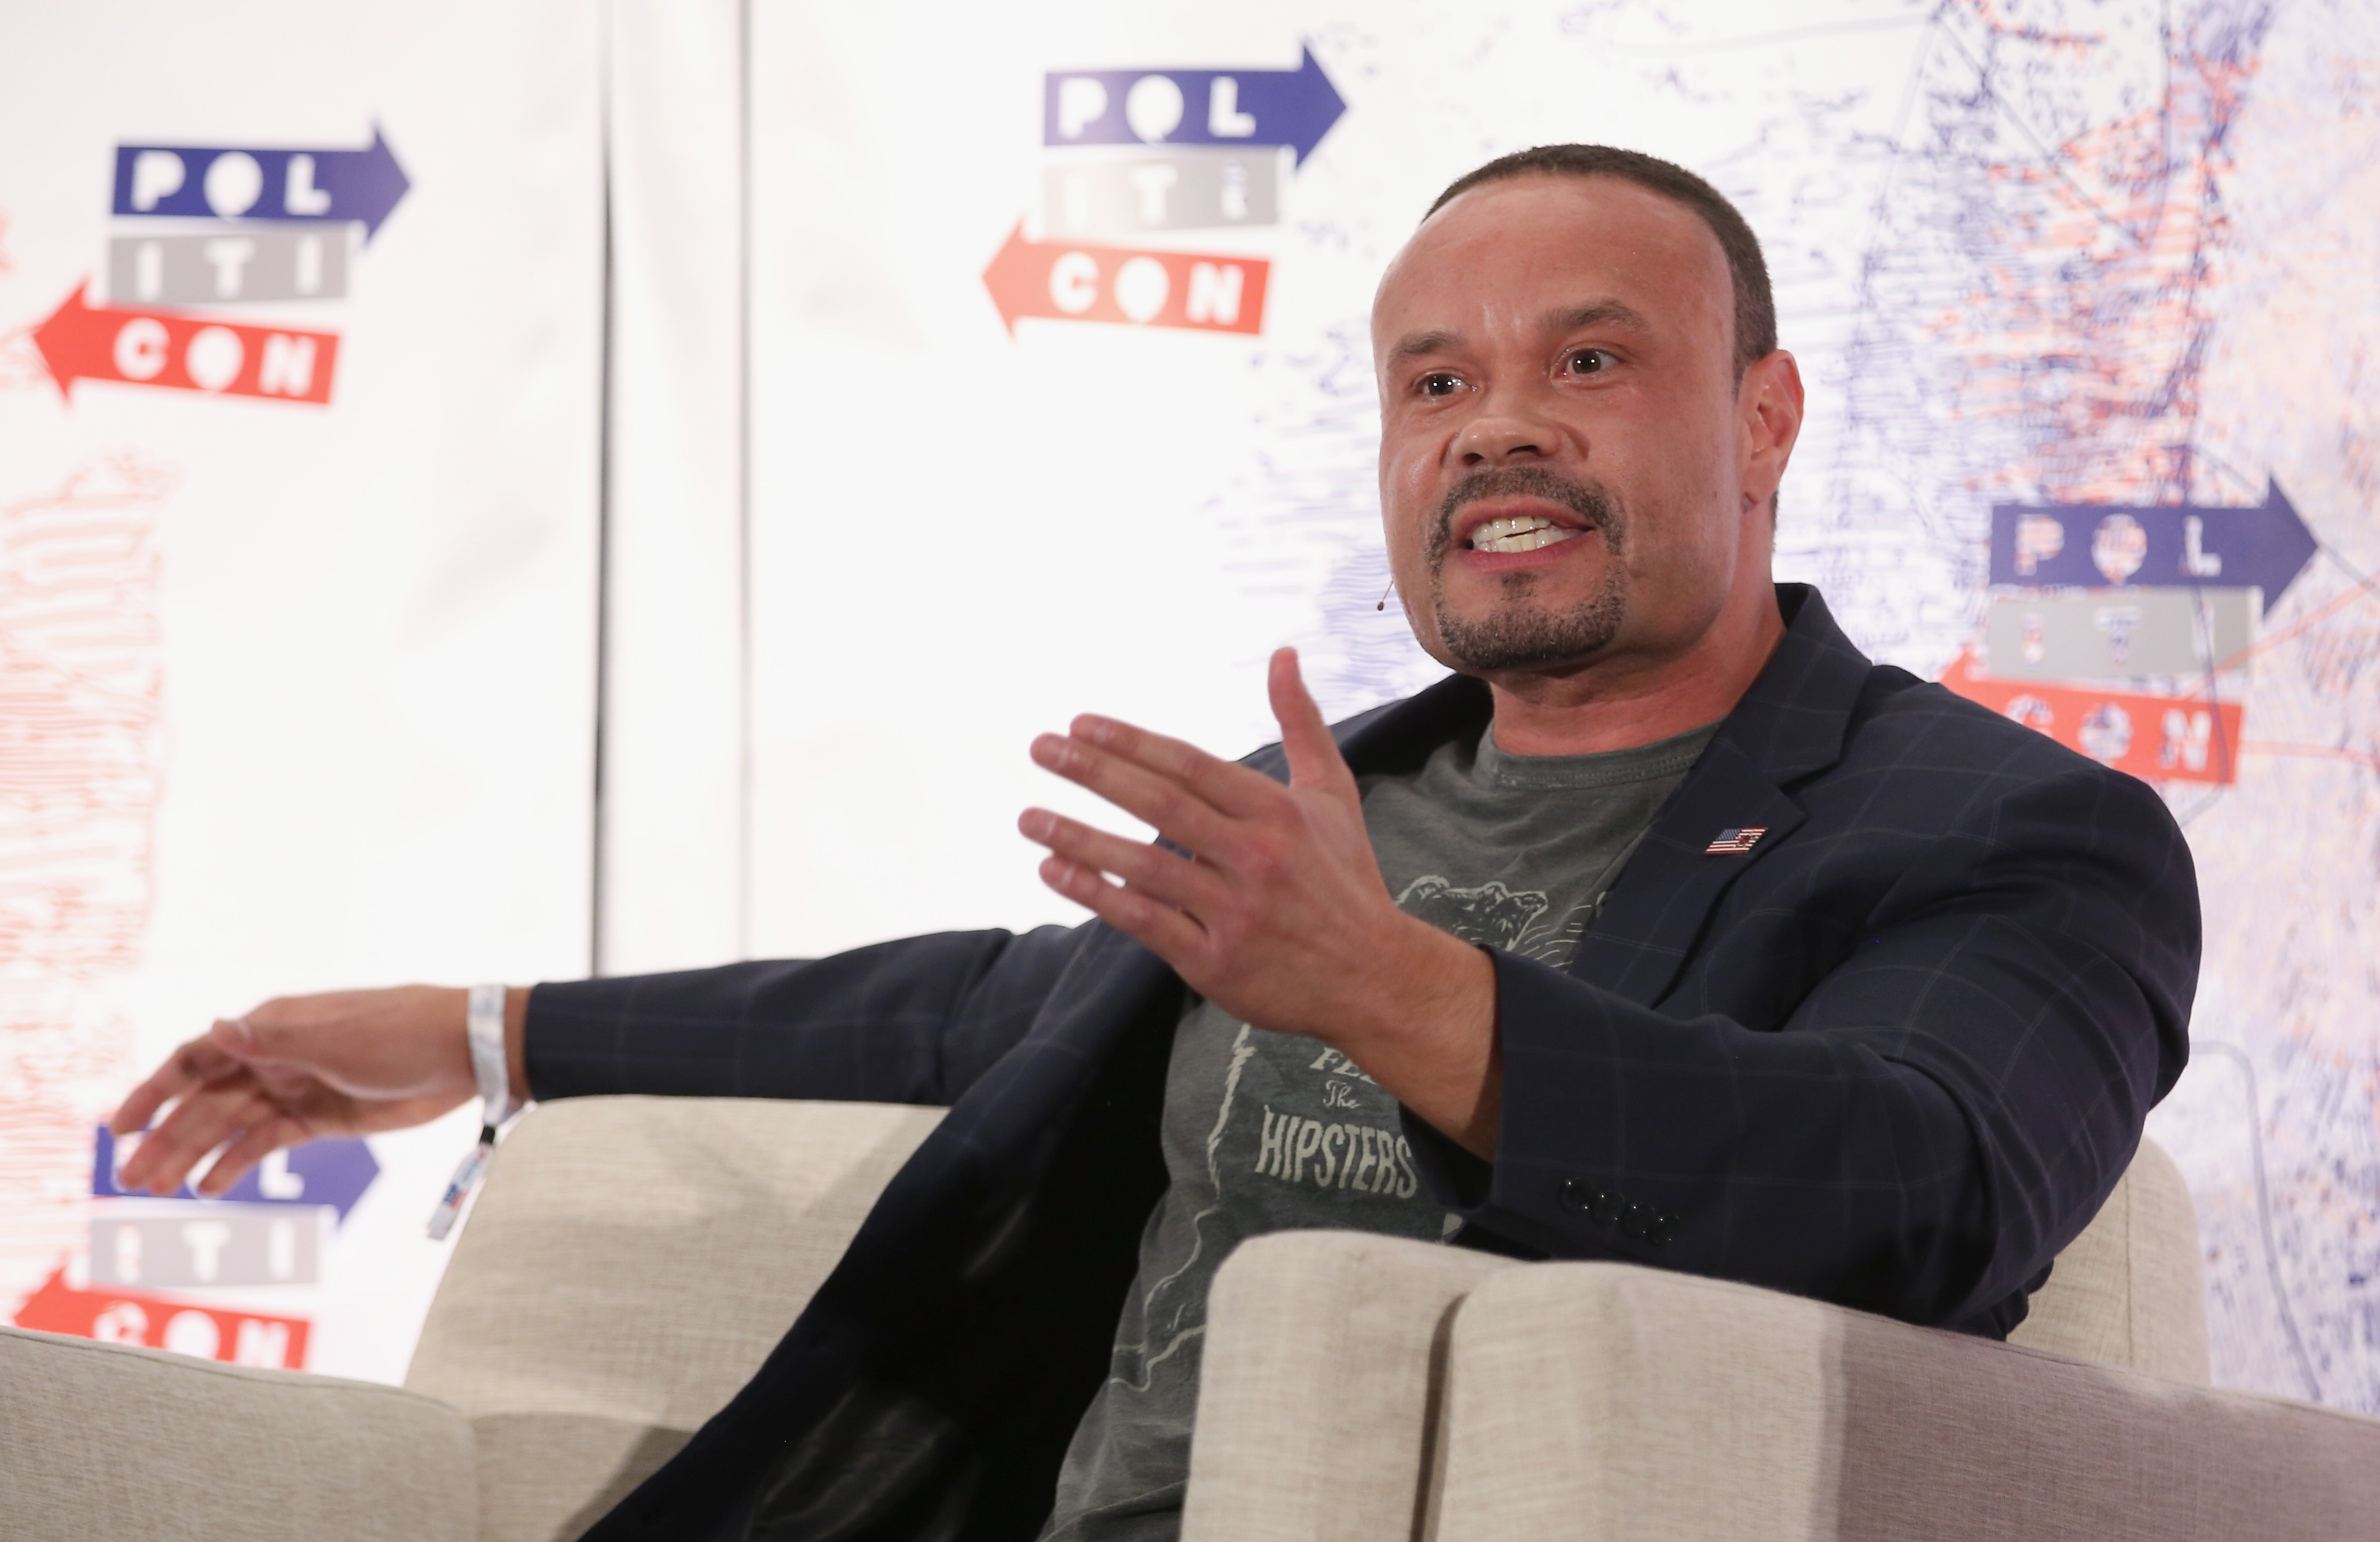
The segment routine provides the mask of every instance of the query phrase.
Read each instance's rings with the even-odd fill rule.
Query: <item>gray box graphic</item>
[[[2123,679],[2157,675],[2195,676],[2234,662],[2256,637],[2262,592],[2238,589],[2202,589],[2125,588],[2033,598],[2002,595],[1992,600],[1985,625],[1985,668],[1995,676],[2048,681]]]
[[[153,1204],[99,1205],[90,1225],[91,1277],[95,1283],[163,1288],[312,1283],[318,1281],[323,1237],[334,1223],[336,1210],[327,1206],[269,1205],[162,1200]]]
[[[1122,157],[1070,157],[1044,166],[1043,208],[1046,237],[1129,237],[1158,231],[1275,225],[1278,221],[1278,189],[1281,152],[1270,146],[1246,149],[1175,148]]]
[[[108,297],[114,305],[209,305],[345,297],[346,293],[348,252],[352,225],[272,225],[260,224],[200,234],[118,236],[110,239]]]

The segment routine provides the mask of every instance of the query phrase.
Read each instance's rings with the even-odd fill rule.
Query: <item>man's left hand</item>
[[[1386,888],[1366,831],[1356,783],[1300,677],[1293,650],[1281,649],[1271,659],[1269,690],[1292,775],[1287,785],[1178,741],[1099,716],[1077,717],[1066,735],[1044,735],[1033,743],[1035,761],[1141,820],[1184,853],[1121,838],[1041,808],[1026,810],[1019,830],[1052,853],[1039,867],[1044,882],[1162,956],[1192,989],[1242,1020],[1273,1031],[1309,1035],[1345,1053],[1415,1112],[1480,1156],[1492,1156],[1499,1102],[1493,965],[1483,952],[1400,910]]]

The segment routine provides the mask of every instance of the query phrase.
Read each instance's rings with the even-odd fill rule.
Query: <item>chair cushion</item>
[[[835,1263],[884,1185],[941,1116],[942,1110],[859,1103],[615,1097],[562,1100],[532,1109],[504,1140],[431,1309],[406,1385],[451,1403],[468,1419],[476,1437],[485,1542],[528,1542],[577,1536],[665,1460],[753,1374]]]

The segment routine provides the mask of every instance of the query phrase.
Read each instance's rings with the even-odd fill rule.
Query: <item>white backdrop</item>
[[[107,5],[7,7],[0,89],[0,573],[10,585],[0,622],[12,702],[0,796],[13,950],[0,965],[0,1309],[65,1264],[78,1284],[93,1121],[175,1043],[270,994],[359,983],[574,975],[588,967],[601,261],[597,18],[583,6]],[[468,1117],[373,1144],[381,1171],[325,1255],[321,1282],[181,1293],[185,1299],[312,1321],[310,1368],[395,1379],[444,1255],[421,1232],[444,1175],[471,1138]],[[88,281],[87,302],[337,336],[326,405],[92,379],[62,395],[30,334]],[[111,212],[118,146],[318,152],[294,195],[275,182],[252,212],[345,197],[333,156],[371,146],[377,129],[409,185],[367,244],[358,225],[229,217]],[[251,258],[243,292],[161,304],[109,291],[111,241],[180,237],[272,245],[292,228],[343,243],[345,295],[250,299],[272,275]],[[86,554],[63,566],[34,536],[64,529]]]

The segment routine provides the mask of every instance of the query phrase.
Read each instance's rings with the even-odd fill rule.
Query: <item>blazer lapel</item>
[[[1570,972],[1647,1007],[1670,990],[1715,906],[1742,874],[1783,843],[1807,816],[1785,787],[1838,761],[1851,713],[1873,667],[1836,626],[1815,589],[1780,584],[1779,601],[1788,619],[1787,634],[1685,781],[1663,808],[1579,944]],[[1713,853],[1710,848],[1727,831],[1760,830],[1749,849]]]
[[[1664,807],[1604,902],[1602,912],[1581,938],[1570,971],[1641,1005],[1650,1006],[1668,990],[1717,902],[1751,865],[1770,852],[1804,820],[1804,813],[1765,771],[1722,734],[1705,752],[1688,779]],[[1707,849],[1725,831],[1760,829],[1749,851],[1712,854]]]

